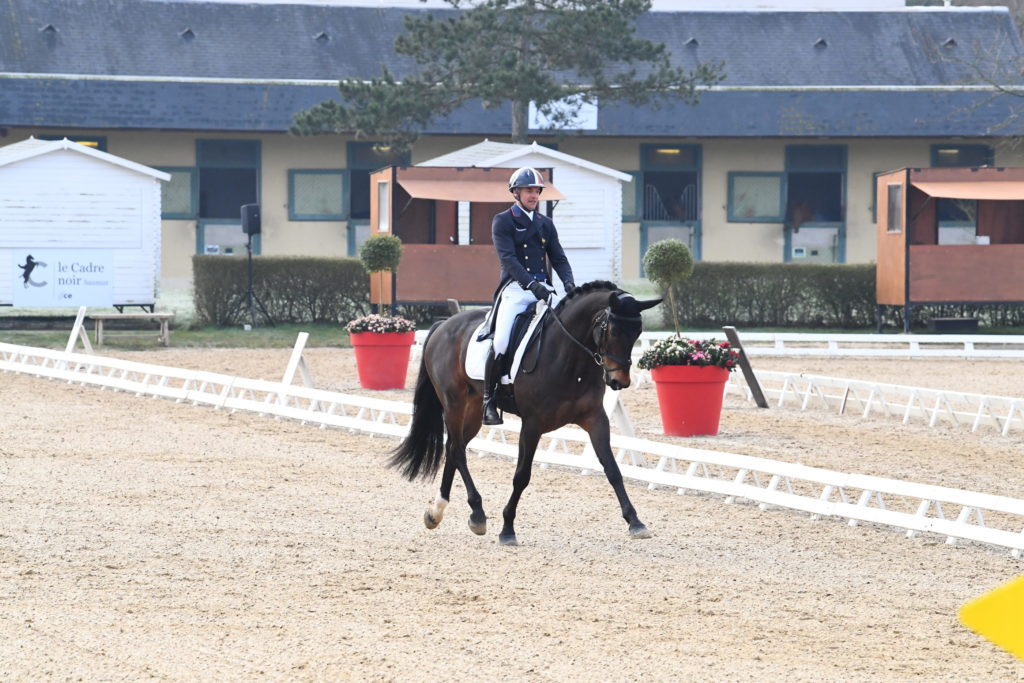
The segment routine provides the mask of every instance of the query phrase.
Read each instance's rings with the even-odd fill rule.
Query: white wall
[[[72,151],[59,150],[0,167],[0,303],[9,304],[13,299],[12,248],[59,249],[110,249],[114,271],[112,295],[115,304],[153,304],[158,291],[160,276],[161,225],[160,218],[160,182],[148,175]]]

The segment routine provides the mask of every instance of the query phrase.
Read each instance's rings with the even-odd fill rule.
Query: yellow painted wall
[[[283,134],[198,134],[186,132],[74,131],[78,135],[91,135],[107,137],[107,152],[154,167],[194,166],[196,139],[243,139],[260,141],[262,152],[261,204],[262,214],[262,253],[270,255],[348,255],[348,223],[344,221],[289,221],[287,206],[287,177],[289,169],[338,169],[346,167],[346,142],[351,138],[339,136],[295,137]],[[539,137],[539,141],[557,141],[559,150],[618,170],[639,170],[641,143],[699,144],[702,151],[702,257],[707,261],[782,262],[784,235],[781,223],[730,223],[727,219],[727,180],[729,171],[784,171],[786,144],[810,144],[799,140],[714,140],[629,138],[597,141],[582,137]],[[849,264],[875,261],[875,235],[872,214],[872,174],[904,166],[930,166],[930,146],[947,140],[822,139],[813,144],[847,145],[846,212],[847,232],[846,253]],[[186,287],[191,280],[191,257],[195,252],[195,221],[167,220],[163,222],[162,273],[164,288]],[[412,164],[480,142],[479,136],[441,136],[421,138],[412,152]],[[622,240],[622,274],[625,279],[639,278],[640,250],[640,223],[624,222]],[[996,165],[1024,166],[1024,151],[993,141],[984,141],[996,147]],[[48,131],[19,129],[3,141],[7,144]]]

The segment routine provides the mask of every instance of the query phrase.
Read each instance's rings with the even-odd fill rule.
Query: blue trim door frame
[[[837,237],[834,263],[846,263],[846,249],[848,201],[848,149],[846,144],[790,144],[785,149],[786,199],[783,228],[784,236],[784,245],[783,262],[793,262],[793,230],[790,224],[789,208],[793,189],[790,176],[794,174],[823,173],[840,173],[839,200],[839,221],[810,220],[801,224],[798,230],[835,229]],[[822,154],[818,159],[807,158],[806,152]]]
[[[673,221],[643,221],[640,225],[640,255],[639,272],[641,277],[646,277],[643,267],[644,256],[651,243],[650,236],[650,230],[664,228],[685,228],[691,231],[691,240],[686,244],[690,247],[694,261],[702,259],[702,223],[699,219],[694,221],[677,222]]]
[[[218,225],[228,228],[237,226],[238,231],[242,231],[240,217],[239,220],[229,219],[198,219],[196,225],[196,254],[207,254],[207,228],[212,228],[211,232],[216,231]],[[234,240],[229,246],[233,249],[229,254],[218,250],[217,255],[246,255],[244,232],[240,242]],[[252,237],[252,255],[259,255],[261,251],[261,235],[257,234]]]
[[[827,223],[824,222],[820,223],[806,223],[801,225],[799,230],[811,230],[830,229],[837,230],[837,242],[834,263],[846,263],[846,226],[845,222],[835,222]],[[784,225],[784,262],[801,262],[799,258],[794,259],[793,254],[793,235],[794,231],[788,225]]]

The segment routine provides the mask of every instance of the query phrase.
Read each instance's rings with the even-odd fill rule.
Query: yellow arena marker
[[[962,606],[959,611],[959,617],[962,624],[1006,650],[1018,658],[1024,661],[1024,575]]]

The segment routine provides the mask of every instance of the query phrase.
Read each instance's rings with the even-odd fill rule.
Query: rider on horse
[[[483,402],[483,425],[503,424],[497,409],[497,388],[503,355],[507,349],[515,317],[536,300],[546,300],[554,293],[548,261],[561,280],[567,295],[574,287],[573,274],[551,219],[541,214],[537,209],[545,184],[540,172],[526,166],[513,172],[509,181],[509,191],[515,196],[515,203],[507,210],[495,216],[492,223],[492,240],[501,263],[501,278],[495,296],[495,316],[492,348],[488,355],[485,371]]]

